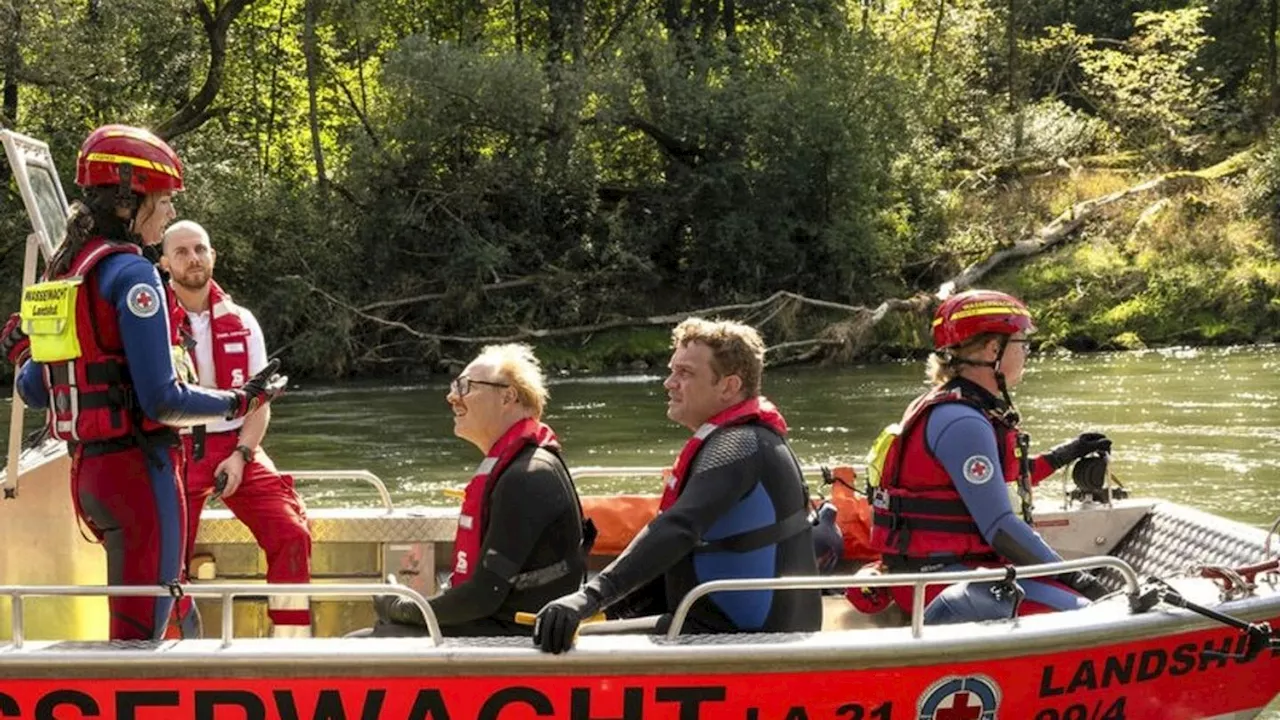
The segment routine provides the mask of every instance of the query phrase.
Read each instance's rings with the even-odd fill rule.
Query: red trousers
[[[243,480],[233,494],[221,500],[240,521],[246,525],[266,555],[268,583],[308,583],[310,579],[311,538],[304,506],[295,489],[292,477],[280,474],[267,454],[259,447],[253,461],[245,466]],[[194,550],[200,515],[206,502],[214,493],[216,467],[234,452],[239,440],[239,432],[207,433],[203,457],[197,460],[192,455],[192,439],[190,435],[183,436],[187,459],[186,501],[189,524],[185,556],[189,564]],[[310,610],[273,609],[267,611],[274,625],[311,625]]]
[[[96,455],[82,447],[72,449],[71,491],[77,514],[106,550],[108,585],[162,585],[176,582],[182,578],[186,516],[181,483],[183,455],[175,445],[155,444],[146,454],[141,448],[131,447]],[[110,638],[114,640],[150,640],[163,638],[173,604],[171,597],[109,597]]]

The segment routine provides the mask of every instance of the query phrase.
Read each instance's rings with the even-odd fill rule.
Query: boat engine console
[[[1114,501],[1128,498],[1129,494],[1110,470],[1110,454],[1100,453],[1082,458],[1075,463],[1071,472],[1071,477],[1075,487],[1066,493],[1071,501],[1084,503],[1091,502],[1109,505]]]

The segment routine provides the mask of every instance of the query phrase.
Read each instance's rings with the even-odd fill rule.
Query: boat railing
[[[27,598],[38,597],[71,596],[146,597],[184,596],[221,599],[221,647],[226,648],[232,644],[234,619],[232,599],[242,596],[270,597],[292,595],[303,595],[311,597],[396,595],[407,599],[415,604],[422,613],[433,645],[441,645],[443,638],[439,624],[429,603],[421,594],[409,587],[401,585],[368,583],[352,584],[211,584],[166,586],[0,586],[0,595],[8,596],[12,602],[11,623],[11,642],[13,648],[20,649],[24,642],[24,603]]]
[[[353,469],[351,470],[321,470],[281,471],[281,474],[291,476],[296,480],[314,480],[321,481],[344,480],[361,480],[372,486],[377,491],[383,508],[388,515],[395,513],[392,499],[383,480],[371,471],[363,469]]]
[[[571,474],[574,479],[587,478],[649,476],[661,476],[663,472],[670,470],[670,466],[590,466],[571,469]],[[840,466],[852,467],[859,478],[865,476],[865,466],[845,463],[820,464],[801,465],[802,473],[807,476],[816,475],[820,476],[824,467],[829,468]]]
[[[365,469],[352,469],[350,470],[285,470],[280,473],[291,476],[296,480],[322,481],[343,480],[360,480],[369,484],[377,491],[382,507],[388,515],[394,514],[394,504],[384,481],[377,474]],[[659,476],[670,467],[663,466],[617,466],[613,467],[587,467],[574,469],[571,474],[574,479],[587,478],[644,476]],[[803,465],[802,470],[805,475],[820,475],[824,465]],[[864,469],[860,466],[853,466],[856,473],[862,473]]]
[[[925,588],[930,585],[1007,580],[1009,573],[1006,567],[950,572],[869,575],[821,576],[720,580],[702,583],[687,593],[675,610],[667,634],[668,639],[677,638],[694,603],[711,593],[762,590],[825,589],[832,588],[913,586],[911,625],[913,638],[920,638],[923,630]],[[1131,565],[1122,559],[1108,556],[1094,556],[1058,562],[1016,567],[1016,579],[1041,577],[1096,568],[1107,568],[1117,571],[1125,581],[1126,593],[1135,600],[1141,592],[1138,575]]]

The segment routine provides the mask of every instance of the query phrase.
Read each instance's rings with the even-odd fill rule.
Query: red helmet
[[[133,191],[144,194],[162,191],[180,191],[184,189],[182,163],[169,145],[148,130],[124,125],[107,125],[94,130],[82,145],[77,160],[76,184],[81,187],[118,185],[120,181],[120,169],[124,164],[132,167],[130,186]]]
[[[943,302],[937,310],[932,325],[934,348],[940,350],[959,345],[980,334],[991,333],[1012,335],[1020,331],[1029,333],[1035,331],[1030,312],[1022,302],[1012,296],[1002,292],[985,290],[971,290],[954,295]]]

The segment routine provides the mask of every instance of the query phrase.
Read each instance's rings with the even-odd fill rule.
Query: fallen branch
[[[942,284],[939,293],[941,297],[969,288],[993,269],[1009,260],[1035,255],[1053,247],[1072,234],[1087,221],[1095,217],[1108,207],[1137,195],[1176,186],[1188,187],[1237,174],[1247,169],[1252,150],[1246,150],[1208,168],[1198,171],[1173,171],[1130,187],[1074,204],[1027,239],[1017,241],[1012,246],[996,252],[979,262],[969,266],[956,276]]]
[[[510,332],[471,336],[426,332],[402,322],[378,316],[370,311],[447,298],[447,293],[441,292],[374,302],[357,307],[301,278],[295,278],[329,303],[371,323],[397,330],[426,342],[466,345],[505,343],[586,335],[613,329],[648,326],[671,326],[691,316],[760,318],[756,324],[766,323],[780,312],[800,306],[839,312],[849,317],[827,326],[817,337],[783,342],[767,347],[773,365],[807,362],[819,358],[848,361],[860,354],[872,340],[874,328],[893,312],[927,316],[937,299],[971,287],[994,269],[1010,260],[1028,257],[1051,249],[1075,233],[1083,225],[1117,203],[1145,193],[1176,188],[1186,188],[1233,175],[1247,169],[1252,151],[1244,151],[1214,166],[1198,171],[1173,171],[1103,196],[1077,202],[1033,234],[967,267],[941,285],[937,293],[919,292],[904,298],[889,298],[873,308],[811,298],[788,291],[779,291],[761,300],[641,317],[622,317],[560,328],[518,328]],[[539,278],[527,277],[481,285],[481,293],[509,289],[539,282]]]
[[[388,301],[357,307],[298,276],[293,278],[330,303],[374,324],[400,330],[422,340],[467,344],[504,343],[580,335],[627,327],[672,325],[692,316],[722,316],[749,312],[781,303],[794,302],[820,308],[837,310],[850,313],[872,315],[876,312],[866,308],[810,298],[787,291],[779,291],[764,299],[758,301],[709,307],[669,314],[640,317],[625,317],[604,321],[561,328],[541,329],[520,328],[515,332],[505,334],[465,336],[424,332],[405,323],[371,314],[367,309],[377,307],[385,307],[401,301]],[[837,343],[824,341],[825,345]]]
[[[435,292],[398,299],[380,301],[364,305],[359,308],[360,311],[367,312],[372,310],[402,306],[443,299],[450,294],[446,292]],[[516,288],[534,284],[539,279],[530,277],[524,277],[480,286],[478,289],[482,292],[489,292]]]

